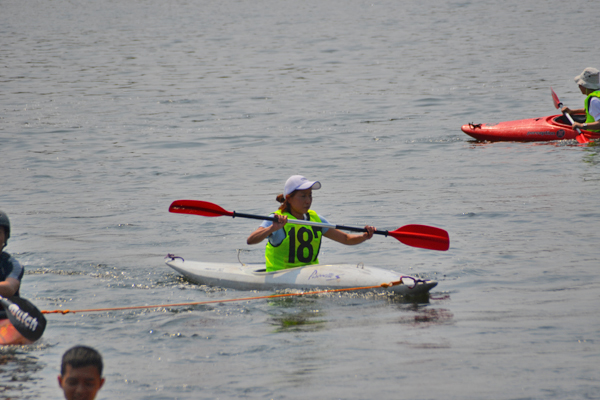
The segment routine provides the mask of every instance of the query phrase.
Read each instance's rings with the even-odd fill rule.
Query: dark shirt
[[[0,255],[0,282],[4,281],[8,278],[12,278],[16,279],[20,282],[24,274],[24,269],[16,259],[12,257],[9,253],[3,252]],[[0,319],[4,319],[7,318],[5,310],[0,306]],[[19,291],[15,292],[15,296],[19,296]]]
[[[0,282],[4,281],[8,278],[12,278],[16,279],[20,282],[24,274],[24,269],[16,259],[6,252],[2,252],[0,255]],[[15,292],[15,296],[19,296],[19,291]]]

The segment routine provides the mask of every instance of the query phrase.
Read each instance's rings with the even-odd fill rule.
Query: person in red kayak
[[[600,132],[600,71],[597,69],[589,67],[584,70],[581,74],[575,77],[575,81],[579,86],[581,93],[587,96],[584,104],[584,108],[572,110],[567,107],[563,107],[562,111],[572,115],[585,113],[586,119],[584,123],[574,122],[572,127],[594,132]]]
[[[310,181],[302,175],[294,175],[289,178],[285,184],[283,194],[278,195],[276,199],[281,205],[275,213],[270,215],[278,221],[265,221],[247,239],[248,245],[257,244],[268,238],[265,251],[266,267],[268,272],[307,265],[318,264],[318,254],[320,249],[322,236],[346,245],[355,245],[363,242],[371,238],[376,229],[371,226],[365,226],[366,232],[359,234],[348,234],[336,229],[294,224],[287,224],[288,219],[309,220],[328,224],[327,220],[311,209],[312,199],[312,191],[321,189],[321,183],[317,181]]]
[[[10,222],[8,216],[4,212],[0,210],[0,296],[8,298],[14,296],[18,296],[19,294],[20,283],[24,273],[24,269],[17,260],[8,253],[3,251],[10,236]],[[0,318],[2,318],[3,311],[0,306]]]

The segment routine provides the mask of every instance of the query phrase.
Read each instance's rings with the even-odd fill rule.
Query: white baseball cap
[[[592,89],[596,90],[600,89],[600,71],[594,68],[588,67],[579,75],[574,78],[575,82],[580,85],[588,89]]]
[[[286,181],[284,189],[284,197],[290,194],[296,190],[305,190],[311,188],[317,190],[321,188],[321,183],[317,181],[310,181],[303,176],[299,175],[293,175]]]

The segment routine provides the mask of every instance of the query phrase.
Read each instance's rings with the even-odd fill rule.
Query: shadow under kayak
[[[421,279],[415,277],[403,275],[393,271],[361,265],[345,264],[312,265],[271,272],[266,272],[264,264],[217,263],[186,261],[179,257],[173,257],[165,263],[194,283],[240,290],[319,289],[333,289],[356,288],[380,285],[398,281],[402,278],[403,283],[385,288],[381,286],[381,290],[389,291],[404,295],[421,295],[427,293],[437,285],[436,281]]]
[[[545,141],[568,140],[574,140],[578,134],[571,126],[567,119],[562,115],[551,116],[510,121],[501,122],[496,124],[475,124],[471,123],[462,126],[460,130],[478,140],[485,141],[519,141],[526,142]],[[600,133],[582,130],[582,133],[589,139],[596,139],[600,138]],[[574,115],[573,117],[576,122],[585,122],[585,115]]]

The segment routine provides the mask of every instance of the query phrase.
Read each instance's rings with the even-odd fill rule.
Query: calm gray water
[[[451,251],[439,252],[410,248],[391,238],[378,237],[355,248],[325,242],[322,262],[360,262],[439,280],[430,298],[414,301],[358,293],[272,301],[261,300],[176,308],[48,316],[47,333],[33,346],[0,349],[0,396],[13,399],[62,399],[56,382],[61,354],[76,342],[98,347],[105,359],[107,381],[98,398],[155,399],[600,399],[599,238],[600,152],[596,146],[579,146],[575,141],[540,144],[475,142],[460,131],[461,124],[537,117],[555,113],[550,95],[551,85],[566,105],[580,107],[583,99],[572,79],[587,66],[600,67],[600,59],[586,27],[600,12],[600,1],[521,0],[517,1],[194,1],[0,1],[0,208],[10,215],[14,230],[8,248],[26,267],[21,293],[43,310],[115,307],[237,298],[268,294],[201,287],[182,280],[163,263],[167,252],[192,260],[235,262],[239,248],[244,262],[262,259],[262,246],[247,247],[244,239],[259,223],[249,220],[168,214],[173,199],[203,199],[240,212],[267,214],[276,208],[275,198],[289,175],[300,173],[323,182],[312,206],[333,223],[394,229],[410,223],[438,226],[450,232]]]

